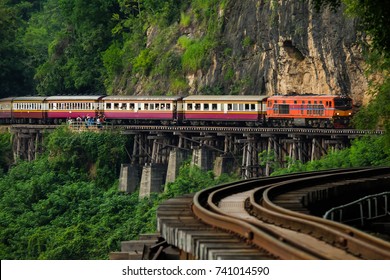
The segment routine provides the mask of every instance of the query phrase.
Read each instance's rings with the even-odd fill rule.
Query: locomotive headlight
[[[339,115],[339,113],[336,113],[336,115]]]
[[[349,112],[349,116],[350,115],[353,113]]]

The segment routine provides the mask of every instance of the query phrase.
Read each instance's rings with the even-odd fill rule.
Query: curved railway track
[[[323,219],[318,216],[335,205],[352,197],[390,189],[390,168],[369,168],[367,169],[342,169],[248,180],[214,187],[199,192],[194,195],[169,200],[160,206],[157,213],[159,231],[168,242],[181,250],[181,258],[210,259],[390,259],[390,243],[349,226]]]

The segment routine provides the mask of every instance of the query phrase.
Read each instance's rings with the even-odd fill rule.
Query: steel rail
[[[226,185],[218,186],[201,191],[195,194],[193,207],[192,208],[195,215],[205,223],[240,235],[252,243],[283,259],[320,259],[324,257],[314,251],[303,248],[300,244],[295,243],[285,239],[281,239],[279,235],[260,223],[255,224],[240,220],[234,217],[228,216],[220,212],[217,203],[224,197],[237,193],[256,188],[260,185],[266,185],[271,183],[275,183],[283,181],[289,178],[302,178],[313,175],[313,173],[302,173],[300,174],[287,175],[276,177],[271,177],[259,179],[254,179]],[[340,170],[332,170],[330,171],[314,172],[317,174],[331,174]]]
[[[300,189],[310,185],[317,185],[319,181],[321,184],[344,180],[363,179],[369,177],[385,175],[390,173],[390,168],[377,168],[375,169],[370,169],[350,171],[342,173],[330,175],[319,175],[306,178],[295,179],[268,185],[267,188],[259,189],[250,196],[250,200],[251,206],[259,218],[267,222],[301,231],[311,235],[317,238],[321,238],[329,243],[333,244],[363,258],[370,259],[390,259],[390,243],[372,236],[352,227],[313,216],[286,209],[273,203],[273,198],[280,194],[288,191]]]

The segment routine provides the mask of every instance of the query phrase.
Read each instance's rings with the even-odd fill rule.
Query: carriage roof
[[[107,96],[102,99],[104,101],[173,101],[180,100],[183,98],[179,96]]]
[[[44,96],[24,96],[22,97],[17,97],[13,98],[14,103],[15,102],[24,101],[43,101],[47,98]]]
[[[248,96],[234,95],[205,95],[207,96],[201,95],[191,95],[193,96],[188,96],[182,99],[185,101],[263,101],[267,99],[267,96],[255,95]]]
[[[79,96],[50,96],[45,99],[48,101],[75,101],[73,102],[82,101],[97,101],[101,99],[105,95],[90,95],[92,96],[86,95],[81,95]]]

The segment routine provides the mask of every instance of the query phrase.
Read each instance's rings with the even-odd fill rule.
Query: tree
[[[0,85],[1,89],[0,93],[0,97],[13,96],[22,95],[33,91],[32,69],[27,66],[28,56],[25,51],[21,37],[23,30],[32,8],[32,4],[26,1],[20,1],[0,0],[0,70]]]

